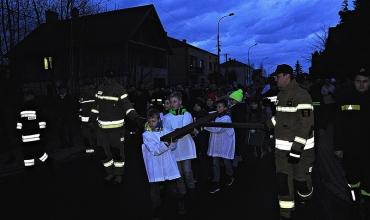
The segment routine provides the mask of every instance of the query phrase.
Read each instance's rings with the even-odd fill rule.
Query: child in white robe
[[[148,121],[145,125],[145,131],[143,134],[143,139],[142,152],[148,178],[151,188],[152,218],[160,218],[162,214],[160,191],[160,184],[164,181],[167,188],[172,197],[178,201],[178,210],[179,214],[185,214],[186,212],[184,200],[184,194],[178,188],[176,179],[181,177],[173,152],[177,148],[175,144],[166,143],[160,141],[160,137],[170,132],[169,131],[161,120],[159,111],[153,108],[148,111],[147,116]]]
[[[234,159],[235,147],[235,133],[233,128],[209,127],[205,127],[204,129],[210,131],[210,138],[208,151],[208,155],[213,158],[214,174],[213,182],[211,188],[209,192],[214,194],[220,190],[220,161],[222,157],[224,164],[226,168],[226,174],[225,185],[230,186],[234,180],[233,176],[233,172],[231,160]],[[218,115],[214,122],[220,122],[231,123],[231,119],[229,115],[226,114],[228,108],[228,104],[226,100],[222,99],[217,101],[217,109]]]
[[[196,158],[196,151],[195,144],[189,133],[176,142],[176,149],[174,150],[174,154],[182,177],[178,180],[178,184],[180,189],[183,193],[186,193],[186,187],[183,179],[185,179],[186,184],[189,190],[189,194],[194,201],[195,197],[195,186],[192,168],[191,165],[191,159]],[[167,128],[168,128],[172,131],[178,128],[181,128],[193,122],[192,115],[184,108],[182,108],[182,96],[180,92],[175,92],[170,95],[171,108],[168,114],[164,115],[164,122]]]

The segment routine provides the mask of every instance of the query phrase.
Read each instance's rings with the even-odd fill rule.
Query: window
[[[197,58],[196,57],[190,56],[190,67],[196,67],[196,66],[197,60],[196,62]]]
[[[204,68],[204,60],[200,60],[199,65],[200,68]]]
[[[44,57],[44,70],[52,69],[52,57]]]
[[[212,71],[213,69],[213,67],[212,62],[209,62],[209,71]]]

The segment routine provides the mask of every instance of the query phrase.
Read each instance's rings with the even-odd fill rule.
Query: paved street
[[[86,161],[84,157],[77,153],[72,157],[63,158],[56,162],[54,171],[49,171],[47,167],[39,165],[34,173],[30,175],[20,170],[7,175],[3,175],[0,180],[1,186],[0,207],[1,219],[105,219],[109,218],[118,219],[149,219],[150,201],[149,187],[141,154],[141,147],[127,146],[126,150],[127,158],[124,183],[118,187],[102,184],[102,178],[105,174],[103,167],[97,160]],[[216,220],[243,219],[270,220],[278,219],[278,204],[276,187],[273,155],[270,153],[263,159],[261,164],[253,168],[242,162],[242,168],[235,175],[235,183],[231,186],[222,188],[220,192],[213,194],[206,194],[204,184],[199,180],[196,186],[198,193],[198,197],[196,201],[187,200],[187,214],[179,217],[175,206],[167,194],[162,195],[165,208],[165,219],[212,219]],[[311,202],[303,209],[296,208],[296,219],[308,220],[317,219],[329,220],[327,219],[344,220],[349,219],[347,202],[332,193],[330,189],[322,183],[322,179],[318,169],[313,171],[314,195]],[[54,149],[54,157],[57,151],[59,155],[64,151],[73,151],[80,152],[84,149],[79,142],[73,149]]]

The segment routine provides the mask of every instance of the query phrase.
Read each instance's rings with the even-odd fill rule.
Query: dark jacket
[[[246,118],[248,110],[248,104],[243,101],[244,102],[240,102],[234,105],[230,108],[231,110],[230,116],[233,123],[247,123]],[[242,146],[244,145],[246,136],[248,131],[247,129],[239,128],[235,128],[235,142],[237,146]]]
[[[353,86],[348,90],[348,93],[341,98],[338,104],[337,109],[337,115],[335,123],[333,140],[334,144],[334,150],[343,150],[345,154],[349,154],[364,157],[370,157],[370,140],[369,136],[370,132],[370,92],[368,91],[362,94],[356,91]]]

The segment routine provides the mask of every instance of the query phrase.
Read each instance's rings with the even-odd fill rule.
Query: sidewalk
[[[324,135],[320,137],[319,142],[318,155],[316,156],[316,160],[314,169],[318,170],[320,174],[321,180],[326,187],[336,196],[345,201],[348,202],[350,201],[350,195],[346,184],[345,177],[345,172],[341,163],[341,160],[334,155],[333,146],[333,126],[329,125]]]

